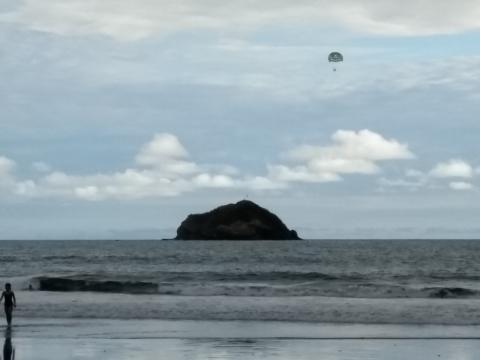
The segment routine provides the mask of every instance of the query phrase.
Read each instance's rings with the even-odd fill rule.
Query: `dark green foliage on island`
[[[251,201],[243,200],[234,204],[230,204],[219,207],[209,212],[198,214],[191,214],[183,221],[177,230],[177,235],[175,239],[180,240],[300,240],[295,230],[289,230],[279,217]]]

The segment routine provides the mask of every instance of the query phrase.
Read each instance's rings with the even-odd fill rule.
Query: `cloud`
[[[430,172],[430,175],[437,178],[450,178],[454,177],[463,178],[470,178],[474,175],[474,171],[471,165],[463,160],[459,159],[451,159],[451,160],[437,164]]]
[[[387,188],[400,188],[407,189],[413,191],[415,191],[425,186],[426,182],[422,179],[421,178],[413,180],[399,179],[395,179],[381,178],[378,180],[378,184],[379,184],[381,189],[383,190]]]
[[[78,176],[69,175],[58,171],[50,173],[36,180],[17,181],[14,192],[18,195],[33,197],[69,197],[83,200],[126,199],[165,196],[176,196],[183,193],[203,188],[225,188],[238,186],[229,173],[212,173],[191,161],[188,153],[176,136],[166,133],[155,134],[151,141],[142,146],[135,158],[138,167],[130,168],[119,172]],[[227,167],[225,169],[231,172],[231,168]]]
[[[452,190],[461,191],[466,191],[471,190],[474,188],[472,184],[467,182],[451,182],[450,181],[449,186]]]
[[[17,164],[12,160],[4,156],[0,156],[0,196],[6,194],[10,194],[15,187],[16,181],[14,174],[14,170]]]
[[[241,182],[242,187],[248,189],[260,191],[267,190],[277,190],[286,189],[288,186],[286,182],[280,181],[277,179],[273,179],[263,176],[255,176],[251,177],[247,177],[243,180]]]
[[[480,4],[474,0],[460,0],[453,2],[433,0],[416,1],[406,0],[400,3],[394,0],[369,0],[360,2],[356,0],[343,0],[334,2],[326,0],[302,0],[293,2],[286,0],[266,0],[259,2],[240,0],[223,1],[217,0],[200,1],[192,0],[179,0],[174,2],[165,0],[139,0],[134,2],[126,0],[71,0],[67,2],[60,0],[24,0],[13,10],[3,13],[0,20],[23,25],[33,30],[71,36],[99,34],[121,40],[134,40],[156,35],[199,29],[208,29],[234,32],[241,30],[247,31],[261,26],[275,24],[301,24],[309,23],[341,26],[358,32],[377,34],[384,36],[399,36],[449,34],[480,28]]]
[[[356,174],[371,175],[380,172],[379,162],[389,160],[396,160],[411,159],[415,156],[410,152],[407,144],[403,144],[394,139],[387,139],[375,132],[365,129],[357,132],[344,130],[339,130],[332,135],[333,145],[327,147],[307,145],[300,146],[288,152],[286,158],[294,165],[277,165],[269,166],[269,176],[279,181],[292,182],[298,181],[303,182],[328,182],[341,180],[344,174]]]
[[[400,190],[416,191],[422,188],[431,187],[431,180],[429,175],[419,170],[415,169],[406,169],[403,177],[397,178],[392,178],[382,177],[377,180],[378,185],[381,192],[385,191]]]
[[[6,157],[2,156],[0,156],[0,180],[2,179],[6,179],[11,177],[11,174],[15,166],[15,162],[12,160]]]
[[[269,178],[273,179],[280,182],[330,182],[339,181],[342,179],[338,174],[330,172],[317,172],[307,166],[302,165],[298,166],[276,165],[269,165],[268,168]]]
[[[262,97],[278,101],[298,102],[327,101],[338,97],[349,96],[348,101],[354,104],[361,101],[353,95],[359,95],[364,102],[371,102],[370,96],[377,98],[379,94],[397,95],[405,101],[412,99],[416,101],[428,92],[428,99],[444,96],[443,91],[455,90],[465,94],[464,102],[480,93],[480,58],[463,51],[450,52],[442,50],[440,56],[431,56],[423,51],[393,51],[397,43],[389,44],[382,40],[375,46],[357,45],[342,41],[342,49],[346,57],[345,66],[332,77],[332,71],[325,59],[335,40],[318,37],[310,43],[292,41],[292,37],[283,30],[271,40],[248,36],[248,40],[236,33],[221,32],[218,36],[191,39],[183,34],[180,41],[169,42],[155,39],[137,44],[114,44],[89,37],[72,48],[64,44],[64,39],[54,36],[44,43],[43,36],[30,36],[25,31],[20,36],[30,43],[32,50],[37,54],[35,63],[28,62],[28,55],[15,46],[16,41],[5,38],[6,56],[3,66],[7,81],[10,73],[17,73],[19,63],[26,67],[20,78],[14,76],[11,80],[13,85],[22,79],[30,83],[19,85],[17,96],[25,97],[38,91],[30,75],[38,73],[41,68],[46,84],[56,85],[50,89],[58,91],[58,85],[63,82],[70,94],[72,88],[80,92],[100,87],[99,102],[105,93],[112,95],[105,101],[122,100],[125,106],[136,106],[137,102],[146,103],[150,97],[142,94],[157,94],[165,87],[171,95],[175,91],[193,91],[204,90],[221,91],[228,97],[230,91],[241,92],[248,102],[256,103]],[[76,0],[60,2],[54,6],[74,9],[72,16],[78,16],[82,7],[93,7],[95,2],[85,1],[75,7]],[[50,0],[46,0],[37,6],[41,12],[48,8]],[[126,36],[134,34],[135,30],[125,25]],[[376,101],[373,109],[382,109],[389,104],[381,104]],[[81,19],[99,15],[94,12],[89,12]],[[443,41],[432,46],[444,48]],[[40,21],[42,16],[35,16],[33,21]],[[95,28],[89,25],[85,28],[95,32]],[[59,73],[67,73],[67,77],[58,77]],[[103,0],[94,5],[103,7]],[[67,22],[67,26],[74,26],[75,22]],[[133,3],[124,6],[140,7]],[[112,87],[107,93],[104,87]],[[144,6],[155,6],[153,2]],[[30,91],[23,91],[26,85]],[[160,106],[161,100],[154,105]],[[110,0],[104,0],[107,5]]]
[[[200,164],[193,161],[187,150],[175,135],[168,133],[156,133],[151,140],[142,146],[134,157],[134,166],[121,171],[82,175],[71,175],[61,171],[51,171],[49,166],[43,162],[37,162],[32,165],[40,173],[36,179],[18,179],[14,174],[15,162],[8,158],[0,156],[0,188],[3,194],[7,193],[30,198],[70,198],[89,201],[97,201],[109,199],[135,199],[155,197],[170,197],[204,189],[228,189],[262,191],[283,190],[295,182],[312,183],[322,183],[342,181],[347,175],[373,175],[381,173],[381,162],[412,159],[415,157],[406,144],[367,129],[357,131],[339,130],[331,135],[331,145],[301,145],[293,148],[282,156],[284,163],[267,165],[265,175],[253,175],[243,174],[231,165]],[[475,172],[472,166],[462,159],[452,159],[438,164],[430,171],[424,172],[413,169],[406,169],[404,178],[391,179],[382,177],[377,181],[382,191],[389,189],[404,189],[415,191],[424,188],[441,188],[447,186],[453,190],[473,190],[475,185],[464,181],[452,181],[444,185],[437,183],[443,179],[461,178],[466,179],[472,178]]]
[[[32,163],[32,168],[37,171],[43,173],[51,171],[51,167],[47,163],[39,161]]]
[[[143,146],[136,157],[136,162],[141,166],[151,167],[156,169],[163,174],[167,174],[170,176],[179,176],[198,172],[197,165],[187,160],[189,156],[188,152],[174,135],[166,133],[156,134],[152,141]]]
[[[196,84],[237,88],[246,90],[250,94],[258,94],[283,101],[294,102],[324,101],[342,97],[348,97],[348,102],[356,101],[355,95],[362,96],[390,95],[394,94],[401,99],[410,98],[420,98],[428,93],[428,99],[439,97],[446,91],[453,91],[461,93],[467,101],[480,93],[480,56],[463,56],[459,53],[451,54],[441,58],[424,56],[421,61],[408,57],[413,54],[408,54],[406,59],[398,55],[393,62],[386,50],[360,49],[348,46],[344,49],[347,59],[342,68],[332,77],[331,67],[326,64],[322,67],[321,62],[330,50],[330,46],[289,46],[245,44],[238,46],[238,50],[228,50],[220,51],[206,50],[204,54],[194,53],[196,57],[209,66],[200,71],[197,65],[183,80]],[[377,108],[384,106],[376,101],[372,107]],[[211,71],[214,65],[222,70]]]
[[[427,172],[423,172],[418,170],[408,169],[405,173],[405,178],[390,179],[386,178],[381,178],[378,182],[382,190],[389,188],[403,188],[411,190],[417,190],[420,188],[442,189],[447,186],[453,190],[470,190],[474,189],[474,185],[468,182],[462,181],[452,181],[448,183],[443,182],[448,179],[457,178],[469,179],[473,178],[476,172],[468,162],[460,159],[452,159],[447,161],[438,163],[433,169]]]
[[[155,135],[151,141],[142,146],[135,158],[138,167],[127,169],[119,172],[88,175],[71,175],[58,171],[51,172],[35,180],[15,180],[9,176],[12,191],[16,195],[33,198],[38,197],[47,198],[58,197],[92,201],[98,201],[108,199],[136,199],[150,197],[164,197],[177,196],[187,192],[203,189],[215,189],[240,188],[252,190],[267,190],[284,189],[286,185],[262,176],[240,176],[237,169],[228,165],[199,165],[189,160],[188,152],[175,135],[164,133]],[[0,158],[0,175],[3,168],[5,176],[9,175],[14,163],[5,158]]]
[[[426,175],[424,172],[414,169],[407,169],[405,172],[405,176],[410,178],[414,178],[423,179],[427,176]]]
[[[11,191],[11,190],[15,183],[15,180],[13,172],[17,164],[12,160],[4,156],[0,156],[0,194]]]
[[[154,134],[153,139],[141,147],[135,158],[136,167],[112,173],[103,173],[88,175],[70,175],[60,171],[51,172],[37,179],[20,180],[12,178],[10,190],[16,195],[33,198],[37,197],[48,198],[71,198],[89,201],[97,201],[109,199],[135,199],[151,197],[166,197],[175,196],[202,189],[216,189],[239,188],[255,190],[267,190],[285,188],[283,184],[276,183],[269,179],[260,176],[254,177],[240,177],[237,169],[228,165],[200,165],[190,160],[189,153],[175,135],[167,133]],[[14,163],[5,158],[0,158],[0,174],[9,175]]]
[[[407,145],[368,130],[355,131],[339,130],[332,135],[333,144],[327,147],[306,145],[297,147],[286,153],[286,159],[291,163],[267,166],[267,175],[242,175],[234,166],[224,165],[210,165],[198,164],[192,161],[188,152],[175,135],[167,133],[155,134],[152,140],[142,146],[134,158],[136,166],[118,172],[81,175],[72,175],[59,171],[50,172],[35,179],[16,180],[11,174],[14,163],[6,158],[0,158],[0,174],[9,179],[10,190],[18,196],[31,197],[60,197],[92,201],[110,199],[134,199],[152,197],[176,196],[189,192],[205,189],[239,189],[263,191],[268,190],[279,190],[287,188],[291,182],[304,182],[321,183],[341,180],[343,175],[352,174],[370,175],[380,172],[379,161],[409,159],[414,157]]]

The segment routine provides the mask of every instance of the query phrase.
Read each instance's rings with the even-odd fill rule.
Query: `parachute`
[[[343,55],[341,53],[337,52],[331,52],[328,57],[328,61],[331,63],[339,63],[344,61]],[[336,67],[335,68],[334,66],[333,71],[336,71]]]

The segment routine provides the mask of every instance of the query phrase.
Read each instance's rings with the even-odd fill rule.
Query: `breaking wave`
[[[105,278],[91,275],[59,276],[40,276],[29,279],[23,283],[23,288],[31,290],[57,292],[86,292],[171,295],[188,296],[233,296],[266,297],[289,297],[312,296],[362,298],[474,298],[480,297],[480,291],[474,288],[462,287],[434,286],[420,286],[416,284],[400,284],[384,282],[360,281],[352,277],[339,278],[319,273],[274,273],[221,274],[213,273],[196,275],[179,273],[164,275],[162,280],[117,279]]]

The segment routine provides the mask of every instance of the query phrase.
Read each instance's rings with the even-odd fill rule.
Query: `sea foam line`
[[[321,297],[252,297],[208,296],[198,297],[118,294],[30,292],[19,292],[17,296],[19,305],[15,315],[20,317],[39,318],[93,318],[116,319],[174,319],[203,320],[252,320],[297,321],[339,323],[407,324],[431,324],[480,325],[480,299],[364,299]]]

